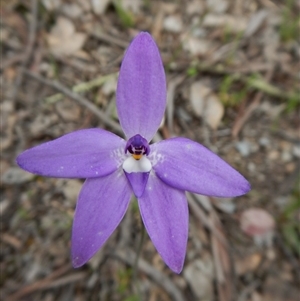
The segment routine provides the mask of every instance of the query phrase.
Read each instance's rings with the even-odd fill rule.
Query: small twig
[[[181,292],[173,282],[165,275],[153,267],[140,257],[138,264],[138,266],[139,270],[146,274],[151,278],[169,294],[172,298],[172,300],[177,301],[184,301],[185,299],[182,294]],[[114,254],[115,256],[127,264],[131,266],[133,266],[135,261],[136,255],[134,251],[127,249],[125,252],[121,250],[117,250]]]
[[[196,66],[196,67],[199,72],[205,72],[220,75],[230,75],[234,81],[240,81],[252,88],[258,91],[264,92],[266,94],[275,97],[283,99],[287,99],[294,98],[300,100],[299,93],[295,92],[291,92],[282,90],[275,86],[271,84],[267,81],[261,78],[257,79],[252,78],[251,74],[259,72],[267,71],[272,73],[274,69],[273,65],[269,64],[258,67],[252,68],[251,67],[242,69],[231,69],[227,66],[223,64],[218,64],[214,65],[212,64],[202,63]]]
[[[19,61],[24,61],[25,57],[25,54],[18,54],[14,56],[7,59],[5,60],[7,61],[2,62],[2,59],[1,61],[0,70],[3,70],[9,67],[14,64],[21,62]]]
[[[185,76],[186,75],[183,75],[176,77],[169,82],[167,92],[167,114],[168,128],[172,136],[174,133],[173,125],[174,115],[174,106],[175,90],[178,85],[184,80]]]
[[[117,76],[118,73],[113,73],[108,75],[102,76],[100,76],[92,80],[87,82],[83,82],[76,85],[72,87],[72,91],[78,93],[88,91],[96,87],[98,87],[105,83],[108,80],[112,78]],[[64,94],[58,93],[55,94],[45,98],[45,101],[48,103],[54,103],[62,99],[63,99],[63,95]]]
[[[23,72],[31,56],[36,37],[37,22],[38,6],[38,1],[36,0],[31,0],[31,6],[32,10],[31,17],[31,24],[30,22],[29,32],[28,43],[23,57],[23,61],[16,79],[13,91],[11,97],[14,101],[16,97],[23,80]]]
[[[48,285],[46,284],[40,287],[39,289],[47,289],[59,287],[70,283],[76,282],[83,279],[87,276],[86,272],[74,272],[73,274],[67,275],[56,280],[48,284]]]
[[[293,254],[286,245],[283,240],[280,233],[278,233],[280,232],[276,233],[276,241],[289,261],[295,272],[295,274],[298,280],[299,283],[300,281],[300,265],[298,261]]]
[[[247,301],[251,293],[261,285],[261,281],[259,280],[255,280],[243,290],[242,291],[238,298],[238,301]]]
[[[294,144],[300,144],[300,139],[295,138],[288,134],[287,133],[286,131],[278,129],[275,129],[267,127],[267,129],[271,131],[271,133],[273,133],[275,135],[279,136],[281,138]]]
[[[145,237],[145,229],[143,224],[142,223],[141,236],[140,241],[138,247],[135,260],[133,267],[133,272],[132,279],[134,284],[136,284],[136,287],[137,293],[140,297],[141,295],[140,287],[139,285],[137,276],[138,274],[138,261],[139,261],[142,249]]]
[[[213,233],[224,246],[227,246],[227,243],[221,232],[212,224],[211,219],[207,217],[205,213],[197,204],[194,198],[194,195],[190,194],[191,193],[186,193],[187,198],[189,206],[197,218],[201,221],[204,226],[205,227]]]
[[[219,299],[221,301],[226,301],[233,300],[234,290],[234,284],[232,280],[232,265],[230,261],[229,250],[229,245],[226,240],[226,244],[223,244],[214,233],[211,233],[211,245],[214,262],[217,279],[217,288]],[[218,216],[216,212],[212,210],[209,217],[211,222],[218,231],[223,234],[222,231],[222,225]]]
[[[15,293],[7,297],[6,301],[15,301],[25,296],[34,292],[35,291],[46,288],[53,283],[53,280],[59,277],[67,272],[71,269],[71,266],[68,264],[58,269],[48,276],[43,279],[36,282],[32,284],[25,286]]]
[[[120,239],[119,239],[117,248],[123,249],[121,248],[127,248],[129,241],[130,241],[132,224],[132,208],[130,208],[126,213],[123,219],[122,223],[122,227],[118,228],[120,229]]]
[[[90,35],[98,39],[107,43],[116,45],[122,48],[126,48],[128,47],[128,43],[127,41],[123,41],[118,38],[114,37],[109,34],[108,34],[101,32],[101,29],[97,28],[93,28],[89,33]]]
[[[261,91],[257,93],[254,100],[253,101],[248,107],[244,113],[241,117],[237,119],[232,129],[232,135],[235,139],[237,137],[239,133],[243,126],[246,122],[251,116],[252,114],[256,109],[259,105],[264,94],[265,93]],[[265,78],[266,82],[270,81],[272,77],[274,69],[270,69],[272,70],[269,70]]]
[[[49,80],[35,73],[28,70],[24,70],[24,73],[28,75],[42,83],[51,87],[59,91],[65,95],[73,99],[78,102],[81,106],[85,107],[93,113],[102,120],[105,124],[109,126],[116,132],[121,135],[123,135],[123,132],[120,125],[114,121],[112,120],[107,116],[96,106],[87,99],[80,95],[74,92],[60,83],[56,81]]]
[[[217,237],[212,233],[211,238],[212,251],[215,265],[216,275],[217,277],[217,281],[221,284],[225,283],[225,277],[224,272],[222,266],[221,259],[219,254],[217,241]]]

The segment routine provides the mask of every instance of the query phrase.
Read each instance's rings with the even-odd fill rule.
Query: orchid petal
[[[166,264],[176,273],[180,273],[183,267],[186,250],[188,235],[188,210],[187,201],[184,192],[173,188],[167,185],[153,174],[150,174],[147,185],[142,197],[138,198],[138,201],[142,218],[147,231],[154,245]]]
[[[152,145],[149,158],[152,161],[153,167],[158,177],[167,184],[178,189],[211,196],[222,197],[232,197],[242,195],[246,193],[250,190],[250,184],[244,177],[219,157],[202,145],[188,139],[182,138],[173,138]]]
[[[119,167],[122,162],[120,159],[124,153],[125,141],[116,135],[104,130],[98,129],[86,129],[73,132],[65,135],[59,138],[32,148],[20,154],[17,158],[17,162],[20,167],[32,173],[44,176],[66,178],[87,178],[104,176],[113,172]]]
[[[95,179],[87,179],[83,186],[79,196],[74,218],[72,233],[72,261],[74,267],[79,267],[86,263],[106,241],[121,221],[128,207],[131,195],[131,189],[121,169],[107,176]]]
[[[141,197],[145,189],[148,179],[150,173],[148,172],[135,172],[129,173],[125,172],[125,174],[127,178],[131,185],[133,191],[136,197]]]
[[[139,134],[149,141],[151,140],[158,128],[163,117],[166,104],[166,80],[163,66],[159,51],[152,37],[147,32],[142,32],[133,40],[126,53],[123,60],[120,71],[116,95],[119,120],[124,132],[128,139],[137,134]]]

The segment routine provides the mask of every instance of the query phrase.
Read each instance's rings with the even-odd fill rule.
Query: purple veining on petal
[[[154,245],[166,264],[176,273],[180,273],[183,267],[186,250],[188,235],[188,207],[186,198],[184,192],[173,188],[167,185],[153,174],[150,174],[147,185],[142,197],[138,198],[138,201],[142,218],[148,233]]]
[[[106,241],[121,221],[128,207],[132,192],[130,187],[123,172],[119,170],[105,177],[94,179],[87,179],[83,186],[79,196],[75,212],[72,233],[72,261],[74,267],[79,267],[86,263],[98,250]]]
[[[167,184],[173,187],[183,190],[210,196],[223,197],[232,197],[242,195],[246,193],[250,190],[250,184],[243,176],[218,156],[200,144],[185,138],[173,138],[151,145],[151,154],[149,158],[152,164],[154,170],[159,178]]]
[[[104,176],[113,172],[122,164],[122,156],[124,156],[122,150],[125,146],[125,141],[118,136],[110,132],[100,129],[86,129],[73,132],[65,135],[52,141],[45,143],[27,150],[19,155],[16,160],[19,166],[30,172],[44,176],[64,178],[88,178]]]
[[[159,51],[151,35],[144,31],[137,35],[128,48],[124,57],[120,70],[116,94],[118,115],[122,127],[127,138],[133,137],[134,135],[139,134],[149,141],[152,139],[160,124],[164,114],[166,103],[166,84],[165,73]]]

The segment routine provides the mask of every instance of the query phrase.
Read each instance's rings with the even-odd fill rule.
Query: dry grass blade
[[[186,193],[189,205],[190,208],[193,213],[203,224],[206,228],[212,232],[218,238],[220,242],[226,246],[227,246],[227,240],[226,242],[224,235],[223,237],[223,233],[220,232],[218,228],[215,227],[211,220],[200,207],[201,206],[198,206],[192,194],[188,193]]]
[[[107,116],[99,109],[95,105],[85,98],[74,92],[60,83],[56,81],[49,80],[39,75],[28,70],[25,70],[24,73],[28,75],[42,83],[54,88],[63,94],[73,99],[78,102],[81,106],[85,107],[97,116],[102,121],[107,125],[111,127],[114,131],[122,135],[123,135],[123,132],[119,124],[112,120]]]
[[[106,42],[110,44],[116,45],[122,48],[127,48],[128,46],[128,42],[126,41],[121,40],[118,38],[112,36],[108,34],[102,32],[98,29],[97,31],[97,28],[93,28],[90,32],[91,35],[96,38],[102,41]]]
[[[14,301],[18,300],[23,297],[34,292],[38,290],[47,288],[55,283],[56,283],[57,286],[57,281],[52,280],[56,279],[67,272],[71,269],[71,266],[68,264],[58,269],[48,276],[47,277],[32,284],[25,286],[15,293],[7,297],[6,301]]]
[[[154,268],[144,260],[141,258],[139,258],[138,263],[138,269],[146,274],[151,278],[169,294],[172,298],[172,300],[177,301],[184,301],[185,299],[180,291],[176,286],[167,276],[156,269]],[[126,250],[126,252],[119,250],[115,253],[115,256],[127,264],[131,266],[133,266],[135,262],[136,258],[136,255],[134,251],[128,250]]]
[[[174,114],[174,104],[175,90],[178,85],[183,81],[185,77],[184,75],[179,75],[181,76],[176,77],[170,81],[168,85],[167,96],[167,111],[168,127],[169,130],[171,134],[172,136],[174,132],[173,126]]]
[[[15,82],[15,86],[11,97],[13,101],[16,97],[23,80],[23,72],[31,56],[36,37],[37,24],[38,6],[38,1],[36,0],[31,0],[31,3],[32,17],[29,29],[29,33],[27,46],[25,50],[25,54],[22,56],[23,60],[21,67],[21,72],[19,72]]]
[[[251,116],[252,114],[258,107],[264,94],[261,90],[259,93],[258,91],[253,101],[238,119],[236,119],[235,123],[232,129],[232,135],[235,139],[237,137],[240,131],[244,125]],[[271,80],[274,70],[274,68],[267,72],[266,79],[267,82]]]

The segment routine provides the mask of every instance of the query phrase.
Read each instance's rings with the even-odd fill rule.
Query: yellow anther
[[[140,160],[142,156],[142,154],[132,154],[133,158],[136,160]]]

